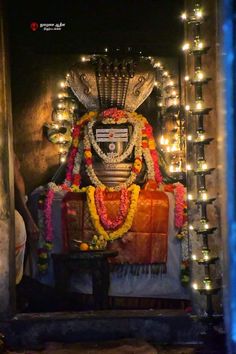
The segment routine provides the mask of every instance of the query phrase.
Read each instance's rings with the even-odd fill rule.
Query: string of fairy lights
[[[193,104],[186,104],[187,127],[188,130],[186,138],[187,154],[186,159],[187,185],[195,177],[196,193],[188,193],[188,202],[191,206],[193,202],[198,207],[200,220],[196,226],[190,224],[189,229],[191,237],[201,237],[202,243],[200,254],[192,254],[192,261],[204,267],[204,278],[201,282],[193,281],[192,285],[193,289],[206,296],[206,312],[208,316],[212,316],[213,312],[213,302],[212,295],[218,292],[219,288],[213,283],[211,265],[218,261],[218,256],[214,255],[210,247],[209,236],[214,234],[217,228],[210,225],[208,218],[208,206],[214,202],[216,198],[209,196],[207,188],[207,178],[214,170],[214,168],[209,167],[206,158],[205,148],[215,139],[208,137],[205,127],[205,120],[212,108],[206,106],[204,102],[203,86],[208,84],[210,79],[203,70],[203,59],[210,48],[207,46],[202,37],[202,25],[206,20],[206,16],[204,10],[200,1],[194,1],[194,7],[190,13],[184,12],[181,16],[187,28],[192,30],[192,41],[184,43],[182,48],[186,55],[185,59],[188,60],[190,56],[193,58],[193,74],[191,78],[190,73],[186,73],[185,80],[185,84],[192,86],[194,93],[194,100]],[[192,66],[187,64],[187,68]],[[191,131],[195,128],[195,132]]]

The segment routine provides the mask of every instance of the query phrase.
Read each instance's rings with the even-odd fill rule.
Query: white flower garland
[[[94,137],[93,131],[93,127],[96,121],[94,120],[88,123],[88,136],[91,144],[93,148],[101,159],[106,163],[120,163],[122,162],[129,157],[133,150],[137,140],[137,137],[141,134],[142,130],[142,126],[141,126],[140,122],[134,120],[129,118],[130,119],[126,119],[126,122],[131,123],[134,128],[134,130],[131,138],[127,148],[121,155],[111,157],[105,154],[97,143]]]
[[[155,180],[155,176],[154,167],[153,161],[151,156],[150,151],[148,148],[143,148],[142,151],[143,156],[147,167],[148,179],[151,180]]]
[[[80,172],[81,163],[83,158],[83,141],[80,141],[79,143],[78,150],[75,157],[74,163],[74,167],[72,173],[72,175],[77,174],[81,173]]]

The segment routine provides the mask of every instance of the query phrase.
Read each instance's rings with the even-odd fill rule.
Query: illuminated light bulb
[[[54,128],[58,130],[59,129],[59,125],[57,123],[56,125],[55,123]]]
[[[193,200],[193,195],[192,194],[188,194],[188,200]]]
[[[199,42],[197,43],[197,47],[200,51],[203,47],[203,43],[202,42]]]
[[[184,43],[183,47],[182,45],[182,50],[185,51],[189,50],[190,46],[190,44],[186,42],[187,43]]]
[[[60,153],[63,153],[64,151],[65,150],[61,147],[59,150]]]
[[[167,77],[169,75],[168,71],[164,71],[163,73],[164,74],[162,75]]]
[[[208,223],[204,224],[204,227],[206,230],[209,229],[209,225],[207,224]]]
[[[208,164],[204,163],[202,165],[202,170],[207,170],[207,165]]]
[[[204,75],[202,71],[198,71],[196,74],[196,76],[198,81],[202,81],[204,77]]]
[[[158,107],[162,107],[163,105],[161,101],[158,105],[160,106]]]
[[[198,9],[200,10],[197,10],[195,14],[196,16],[196,18],[201,19],[203,16],[202,10]]]
[[[197,102],[196,104],[196,108],[197,110],[201,110],[202,108],[202,102]]]
[[[66,87],[66,83],[63,81],[62,80],[59,84],[61,88],[65,88]]]
[[[187,171],[191,171],[192,170],[192,166],[189,164],[187,164],[186,167]]]
[[[173,152],[177,151],[177,146],[175,145],[174,144],[171,148],[172,153]]]
[[[192,287],[194,290],[198,290],[198,284],[197,283],[193,283],[192,286]]]
[[[211,286],[210,282],[206,282],[205,285],[205,289],[207,290],[211,290]]]
[[[69,78],[70,76],[69,72],[68,74],[67,72],[66,77]]]
[[[185,108],[186,111],[189,111],[190,110],[190,106],[188,105],[186,105]]]
[[[82,62],[85,62],[86,61],[86,57],[83,56],[81,59]]]
[[[174,89],[171,94],[172,96],[176,96],[177,93]]]
[[[171,150],[170,146],[167,146],[167,152],[170,152]]]
[[[60,162],[62,162],[62,163],[66,161],[66,157],[65,156],[61,156],[60,158]]]
[[[202,192],[204,193],[201,193],[201,199],[205,201],[208,199],[208,196],[206,192]]]
[[[104,51],[107,52],[108,52],[108,48],[105,48]]]
[[[205,139],[205,135],[203,134],[199,134],[199,136],[198,137],[200,141],[203,141]]]
[[[204,254],[203,258],[204,258],[205,261],[208,261],[209,259],[209,255],[208,254]]]
[[[165,139],[163,135],[162,135],[160,139],[160,143],[161,145],[165,145]]]
[[[190,78],[187,74],[184,78],[185,81],[189,81]]]
[[[176,98],[173,100],[173,104],[174,106],[178,105],[178,102]]]
[[[64,142],[64,137],[60,136],[59,139],[60,142]]]
[[[156,87],[158,84],[156,80],[154,84]]]
[[[169,170],[171,173],[174,172],[174,166],[172,165],[171,164]]]
[[[177,166],[175,170],[175,172],[181,172],[181,166]]]
[[[192,258],[191,256],[192,260],[196,261],[197,260],[197,256],[194,254],[192,254]]]
[[[62,114],[58,114],[58,119],[59,121],[63,120],[63,115]]]
[[[181,18],[182,20],[186,20],[187,18],[187,13],[185,12],[181,14]]]
[[[194,230],[194,229],[193,225],[189,225],[189,230]]]
[[[188,135],[187,138],[188,141],[192,141],[192,135]]]
[[[168,86],[173,86],[174,84],[174,83],[171,79],[168,84]]]
[[[59,99],[63,98],[63,94],[59,93],[58,96]]]
[[[161,67],[161,63],[159,62],[157,62],[156,66],[160,68]]]
[[[165,141],[165,145],[168,145],[169,141],[166,137]]]

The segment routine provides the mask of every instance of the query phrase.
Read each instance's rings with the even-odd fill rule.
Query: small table
[[[53,261],[54,265],[55,281],[55,285],[58,291],[63,292],[68,289],[70,278],[71,272],[76,270],[79,271],[87,269],[92,273],[92,280],[94,303],[96,309],[104,309],[108,308],[108,294],[110,282],[110,276],[108,258],[117,256],[119,252],[115,251],[100,250],[98,251],[75,251],[71,253],[63,254],[52,254]]]

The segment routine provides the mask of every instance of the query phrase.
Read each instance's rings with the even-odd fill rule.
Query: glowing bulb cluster
[[[195,11],[195,15],[197,19],[201,19],[203,17],[203,13],[201,9],[199,9]]]
[[[192,166],[189,164],[186,165],[186,170],[189,171],[193,170],[192,169]]]
[[[208,199],[208,193],[207,195],[206,191],[201,191],[199,194],[200,200],[205,201]]]
[[[162,135],[160,139],[160,144],[163,145],[168,145],[169,141],[169,140]]]
[[[202,110],[203,106],[202,102],[200,101],[198,102],[196,102],[196,107],[195,105],[196,110]]]
[[[192,254],[192,258],[191,256],[192,260],[196,261],[197,260],[197,256],[194,254]]]
[[[60,155],[60,162],[63,163],[66,161],[66,156],[62,155],[61,157]]]
[[[186,19],[187,21],[187,13],[185,12],[184,11],[181,15],[181,19],[185,21]]]
[[[189,111],[190,109],[190,105],[186,105],[185,108],[186,111]]]
[[[205,290],[211,290],[212,288],[212,283],[210,279],[204,279],[204,282],[203,280]]]
[[[188,194],[187,198],[189,199],[187,200],[191,200],[189,201],[193,200],[193,195],[192,194]]]
[[[192,135],[188,135],[187,138],[188,141],[192,141]]]
[[[182,49],[184,51],[188,51],[190,48],[190,44],[187,42],[183,44]]]
[[[196,81],[200,81],[199,82],[203,80],[204,78],[204,73],[200,70],[198,71],[197,71],[195,75],[196,79]]]

